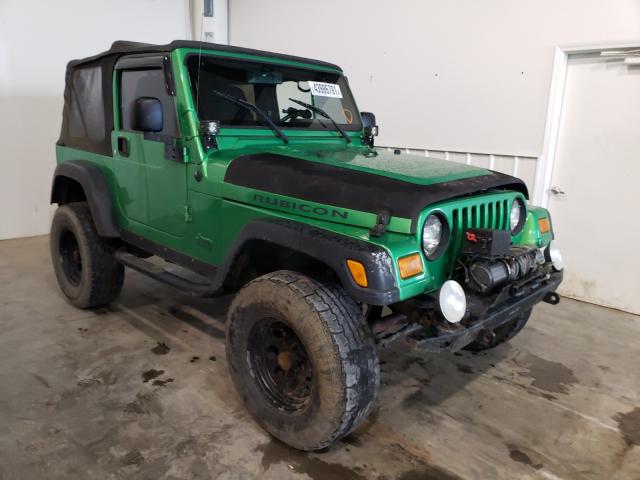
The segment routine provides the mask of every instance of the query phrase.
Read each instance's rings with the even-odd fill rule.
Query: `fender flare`
[[[400,298],[391,256],[383,247],[364,241],[338,234],[299,222],[280,219],[258,219],[252,221],[242,229],[230,249],[216,275],[219,282],[223,282],[233,267],[235,261],[239,256],[248,242],[257,240],[275,244],[307,255],[325,264],[335,272],[344,288],[354,299],[373,305],[387,305],[398,302]],[[357,260],[364,265],[369,285],[365,288],[358,286],[354,281],[346,264],[347,259]]]
[[[73,180],[80,184],[87,200],[92,217],[99,235],[105,237],[120,238],[120,229],[113,206],[111,192],[100,169],[94,164],[84,160],[73,160],[61,163],[56,167],[53,178],[50,202],[52,204],[65,201],[63,187],[65,178]]]

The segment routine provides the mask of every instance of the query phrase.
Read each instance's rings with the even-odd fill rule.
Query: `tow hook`
[[[555,292],[549,292],[544,296],[543,301],[552,305],[556,305],[559,304],[560,300],[560,296]]]
[[[476,341],[482,344],[483,346],[490,347],[494,345],[496,340],[496,336],[493,330],[486,329],[482,329],[477,336]]]

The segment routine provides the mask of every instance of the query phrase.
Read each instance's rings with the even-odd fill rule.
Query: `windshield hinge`
[[[185,205],[184,208],[184,219],[185,223],[191,223],[192,221],[192,211],[190,206],[189,205]]]

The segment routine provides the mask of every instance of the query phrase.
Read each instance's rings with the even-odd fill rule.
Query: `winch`
[[[474,255],[467,255],[461,259],[465,269],[465,274],[469,287],[481,293],[490,293],[500,286],[524,278],[545,262],[544,256],[540,250],[534,247],[520,246],[510,248],[506,254],[495,257],[489,257]]]

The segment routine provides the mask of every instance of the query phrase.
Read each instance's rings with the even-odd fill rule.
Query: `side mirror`
[[[361,112],[361,116],[363,124],[364,138],[365,143],[372,148],[374,145],[374,137],[378,135],[379,128],[376,124],[376,118],[374,114],[370,112]]]
[[[163,128],[163,109],[161,101],[159,99],[152,97],[140,97],[135,100],[133,110],[132,129],[145,132],[160,132]]]

